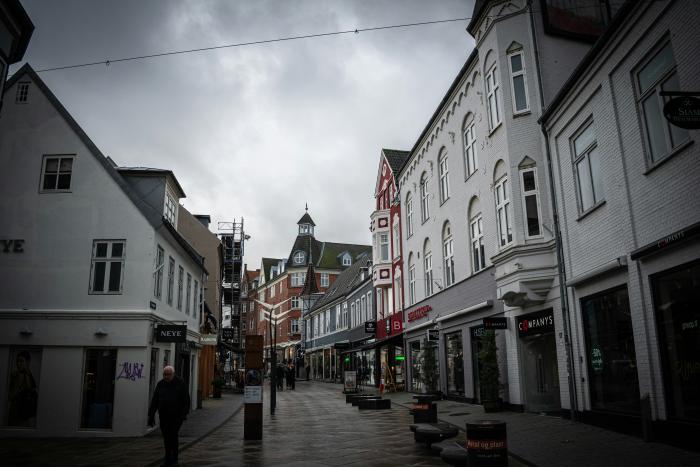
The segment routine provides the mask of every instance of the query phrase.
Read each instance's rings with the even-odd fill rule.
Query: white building
[[[691,1],[650,1],[628,6],[577,69],[542,118],[548,139],[546,149],[551,155],[566,274],[566,288],[572,329],[577,408],[583,418],[638,431],[645,411],[639,399],[648,396],[655,435],[677,443],[696,444],[700,431],[700,314],[697,303],[700,280],[700,195],[700,150],[696,145],[700,131],[671,125],[661,110],[670,97],[660,96],[662,91],[700,92],[697,25],[700,20],[700,3]]]
[[[185,196],[173,174],[167,170],[119,168],[99,150],[32,69],[27,64],[9,80],[0,125],[0,238],[2,243],[0,273],[3,290],[0,301],[0,434],[7,436],[132,436],[147,433],[146,419],[149,396],[165,364],[172,364],[188,382],[195,407],[200,310],[200,286],[206,273],[202,259],[176,230],[178,199]],[[181,344],[157,342],[154,330],[161,324],[186,324],[186,342]],[[31,372],[31,378],[22,378],[25,367]],[[14,99],[22,86],[22,100]]]

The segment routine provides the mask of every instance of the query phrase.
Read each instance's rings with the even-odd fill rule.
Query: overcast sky
[[[43,79],[104,154],[125,166],[146,166],[173,170],[188,197],[180,202],[193,213],[211,215],[215,232],[218,222],[245,218],[245,231],[252,237],[246,244],[246,261],[250,270],[259,267],[261,257],[286,257],[296,235],[296,222],[303,214],[307,201],[319,240],[370,244],[369,217],[373,209],[373,192],[380,151],[382,147],[410,150],[471,51],[474,41],[465,30],[467,21],[456,22],[249,46],[82,68],[40,73]],[[37,69],[162,52],[334,31],[465,17],[472,15],[473,0],[307,0],[227,0],[79,1],[21,0],[36,28],[24,59]]]

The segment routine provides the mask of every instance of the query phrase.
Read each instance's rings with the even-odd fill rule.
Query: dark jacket
[[[149,419],[153,419],[157,410],[162,424],[164,420],[180,422],[185,419],[189,411],[190,403],[190,398],[186,383],[176,375],[170,383],[163,380],[159,381],[156,387],[150,404],[148,413]]]

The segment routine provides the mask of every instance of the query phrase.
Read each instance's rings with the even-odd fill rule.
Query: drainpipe
[[[549,179],[551,205],[554,225],[554,231],[556,246],[556,253],[561,306],[564,323],[564,334],[567,364],[567,375],[569,394],[570,416],[571,421],[576,421],[577,398],[575,384],[575,373],[573,348],[571,341],[571,322],[569,313],[568,296],[566,288],[566,275],[563,257],[563,248],[555,193],[549,137],[544,122],[540,122],[541,130],[543,134]],[[530,26],[537,72],[537,80],[542,113],[545,108],[543,84],[541,78],[541,69],[535,24],[534,13],[532,6],[532,0],[528,0],[528,6],[530,17]]]

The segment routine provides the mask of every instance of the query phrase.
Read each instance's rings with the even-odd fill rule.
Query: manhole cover
[[[468,412],[460,412],[458,413],[453,413],[449,415],[451,416],[463,416],[471,414]]]

